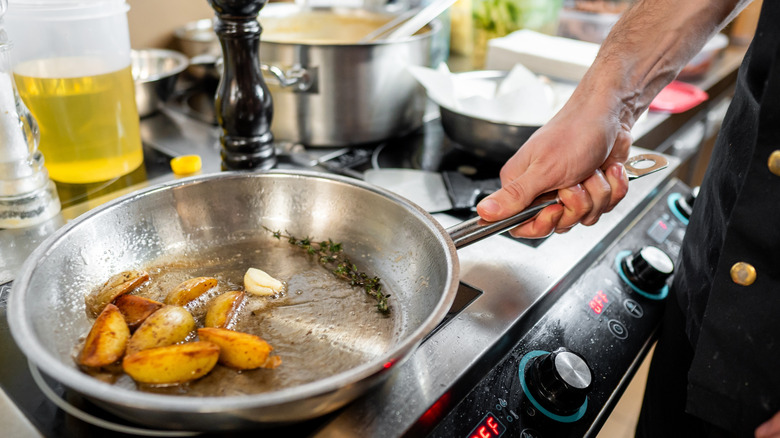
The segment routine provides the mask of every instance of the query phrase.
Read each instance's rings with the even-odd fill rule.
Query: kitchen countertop
[[[57,185],[63,205],[62,213],[57,217],[41,225],[22,230],[0,230],[0,285],[11,281],[14,273],[37,244],[63,224],[96,206],[122,195],[159,183],[175,179],[168,167],[168,156],[145,144],[145,164],[129,175],[106,184],[83,188]],[[686,128],[699,121],[713,108],[730,97],[736,77],[737,70],[745,51],[745,47],[730,47],[718,58],[709,72],[699,80],[691,82],[709,93],[710,100],[690,110],[680,114],[648,113],[634,129],[635,145],[668,153],[673,149],[677,138],[683,135]],[[5,432],[15,437],[40,436],[36,429],[20,413],[4,392],[0,390],[0,420]],[[206,166],[205,171],[216,171],[212,164]],[[7,298],[5,293],[0,293],[0,301]]]

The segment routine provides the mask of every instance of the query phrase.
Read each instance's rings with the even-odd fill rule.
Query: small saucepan
[[[455,147],[473,154],[479,157],[502,163],[509,159],[530,137],[537,130],[543,125],[539,121],[528,123],[515,122],[504,120],[499,120],[465,111],[460,111],[440,104],[440,118],[443,129],[448,138],[452,140]],[[462,86],[467,87],[472,82],[476,87],[479,82],[494,82],[498,85],[507,78],[510,72],[495,70],[479,70],[454,74]],[[554,108],[560,107],[567,100],[574,88],[574,84],[549,82],[550,89],[552,96],[552,102],[523,102],[531,107],[536,104],[543,108],[550,105]]]

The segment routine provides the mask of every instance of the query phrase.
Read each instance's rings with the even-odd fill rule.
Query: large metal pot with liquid
[[[402,135],[421,126],[426,104],[426,92],[407,71],[407,66],[431,66],[442,59],[444,48],[435,37],[441,30],[440,22],[435,22],[411,37],[395,41],[357,42],[365,35],[392,19],[393,15],[354,9],[303,10],[293,3],[266,4],[259,17],[263,30],[260,47],[260,58],[273,101],[274,110],[271,129],[276,139],[314,146],[335,146],[371,143]]]

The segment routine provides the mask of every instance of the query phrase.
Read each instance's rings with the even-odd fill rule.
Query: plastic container
[[[7,0],[0,0],[0,229],[29,227],[48,220],[60,212],[60,204],[55,185],[50,181],[43,163],[42,154],[37,150],[38,130],[36,122],[20,99],[13,80],[10,56],[13,46],[4,29],[3,15],[7,6]]]
[[[10,38],[15,42],[15,60],[13,70],[19,94],[38,122],[40,129],[40,150],[44,155],[51,178],[59,182],[78,184],[106,181],[131,172],[143,163],[138,114],[134,96],[134,85],[131,69],[131,53],[127,15],[128,6],[124,0],[14,0],[6,12],[6,29]]]
[[[683,80],[695,80],[700,78],[709,71],[713,63],[718,56],[729,44],[729,39],[725,34],[719,33],[709,40],[696,56],[689,61],[679,74],[677,78]]]
[[[560,11],[559,16],[557,36],[601,44],[620,17],[621,13],[604,13],[588,12],[572,9],[565,8]]]

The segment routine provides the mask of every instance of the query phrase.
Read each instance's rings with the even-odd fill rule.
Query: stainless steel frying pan
[[[272,171],[264,173],[223,173],[191,178],[161,185],[115,200],[72,221],[41,244],[26,260],[12,288],[7,316],[13,337],[32,364],[47,375],[121,417],[150,427],[209,431],[239,429],[260,424],[294,422],[320,416],[347,404],[387,377],[412,353],[423,337],[443,319],[451,304],[460,278],[456,249],[529,219],[554,199],[501,223],[489,224],[475,219],[446,231],[427,213],[405,199],[355,179],[309,172]],[[394,332],[385,334],[373,353],[361,364],[343,372],[300,385],[257,394],[198,397],[149,393],[104,383],[79,371],[72,360],[74,348],[92,325],[84,309],[84,295],[113,273],[144,265],[170,253],[198,256],[216,246],[256,237],[264,228],[285,230],[292,234],[341,241],[350,254],[381,279],[390,292]],[[656,155],[647,158],[654,166],[628,169],[638,176],[663,168],[665,159]],[[323,332],[333,331],[334,315],[312,322]],[[353,326],[354,341],[360,344],[363,330]]]

